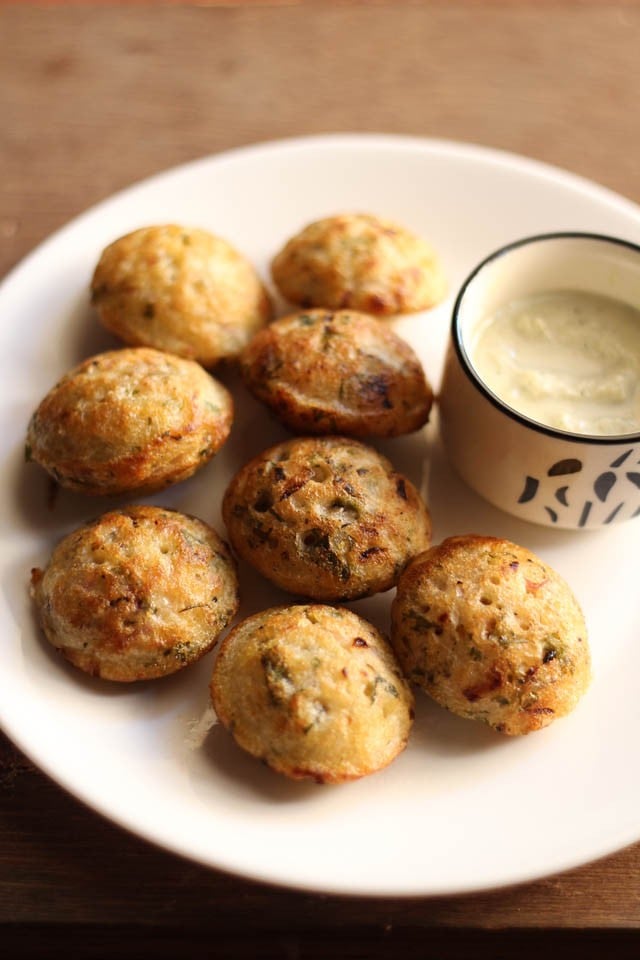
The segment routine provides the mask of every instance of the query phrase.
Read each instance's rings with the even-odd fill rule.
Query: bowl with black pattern
[[[482,379],[473,362],[474,334],[487,317],[509,301],[549,290],[575,290],[615,299],[640,311],[640,247],[626,240],[589,233],[563,232],[524,238],[505,246],[482,261],[463,283],[454,305],[451,332],[439,398],[441,435],[449,460],[468,485],[494,505],[522,519],[547,526],[579,530],[603,527],[640,517],[640,428],[627,432],[600,434],[576,433],[537,421],[513,408]],[[640,353],[630,357],[630,377],[637,417],[640,424]]]

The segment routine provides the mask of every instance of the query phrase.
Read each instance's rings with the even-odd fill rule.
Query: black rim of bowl
[[[491,391],[477,373],[463,345],[459,319],[462,302],[469,287],[476,277],[486,266],[518,248],[535,243],[566,239],[590,240],[626,248],[640,255],[640,245],[620,238],[598,233],[575,231],[561,231],[533,235],[515,240],[497,249],[482,260],[467,277],[460,288],[453,307],[451,331],[452,341],[462,368],[481,393],[495,407],[514,420],[536,431],[560,440],[582,444],[617,445],[640,441],[640,432],[625,434],[605,435],[580,434],[549,427],[522,414],[507,404]]]

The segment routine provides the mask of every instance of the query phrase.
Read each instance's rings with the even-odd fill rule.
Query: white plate
[[[363,210],[394,218],[429,238],[442,254],[453,294],[470,268],[493,249],[523,235],[566,229],[611,233],[640,243],[640,211],[632,204],[579,178],[524,159],[471,146],[387,136],[329,136],[263,145],[199,161],[137,185],[84,214],[33,252],[0,288],[2,413],[0,439],[2,453],[0,645],[0,718],[6,732],[34,762],[80,799],[121,825],[173,851],[215,867],[270,882],[321,891],[381,895],[427,895],[479,890],[531,879],[589,861],[639,839],[640,705],[636,684],[640,669],[637,521],[589,534],[554,531],[518,522],[481,502],[451,475],[433,435],[385,442],[379,446],[426,491],[434,519],[436,540],[453,533],[480,532],[506,536],[538,552],[569,580],[585,609],[590,631],[596,679],[574,714],[527,738],[509,740],[445,712],[419,694],[414,732],[406,752],[384,772],[346,786],[328,787],[288,782],[240,752],[220,725],[205,733],[211,656],[173,678],[125,687],[93,680],[68,666],[46,646],[35,626],[26,587],[31,566],[45,564],[57,538],[111,504],[66,493],[47,505],[48,483],[38,466],[22,464],[24,433],[30,412],[56,379],[79,359],[113,344],[98,328],[86,298],[92,266],[106,242],[139,225],[173,220],[209,228],[237,244],[267,277],[267,263],[286,238],[311,219],[334,212]],[[222,530],[219,507],[222,490],[245,456],[284,435],[235,384],[239,413],[233,437],[221,454],[195,477],[152,500],[196,513]],[[430,313],[404,319],[396,325],[418,350],[433,381],[438,381],[452,300]],[[284,598],[242,567],[244,614]],[[385,629],[391,596],[353,604]],[[432,468],[422,470],[428,448]]]

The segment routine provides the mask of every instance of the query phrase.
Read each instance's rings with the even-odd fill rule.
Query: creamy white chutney
[[[614,436],[640,432],[640,310],[623,302],[596,294],[571,290],[551,290],[508,302],[480,322],[467,349],[472,364],[480,378],[491,391],[516,411],[544,425],[583,435]]]

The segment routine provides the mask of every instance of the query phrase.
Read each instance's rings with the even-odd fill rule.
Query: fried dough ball
[[[156,347],[200,362],[210,368],[222,359],[237,356],[253,334],[272,318],[272,307],[265,289],[252,265],[226,241],[204,230],[170,224],[139,229],[114,241],[102,253],[91,282],[91,298],[105,327],[128,344]]]
[[[223,501],[223,515],[232,544],[238,554],[278,587],[298,595],[324,601],[354,599],[387,590],[394,585],[410,558],[429,546],[431,526],[429,513],[413,485],[393,468],[392,464],[375,450],[359,442],[341,437],[295,438],[268,449],[246,464],[231,481]]]
[[[272,277],[279,291],[289,302],[305,307],[322,307],[333,310],[352,309],[380,316],[414,312],[432,307],[445,297],[447,286],[438,257],[426,242],[398,224],[367,214],[342,214],[313,222],[288,241],[272,262]]]
[[[212,528],[196,518],[170,510],[149,506],[135,506],[107,513],[65,537],[56,547],[45,570],[32,570],[31,591],[45,636],[72,664],[89,674],[110,680],[127,682],[160,677],[177,671],[206,655],[238,609],[238,589],[235,564],[225,543]]]
[[[413,719],[413,697],[387,641],[371,624],[347,609],[318,605],[280,607],[259,613],[238,624],[222,643],[215,665],[211,683],[212,702],[219,719],[232,733],[240,747],[292,779],[310,778],[322,783],[339,783],[371,774],[388,765],[406,746]]]
[[[86,360],[63,377],[44,398],[31,418],[27,433],[26,458],[37,462],[63,486],[91,495],[109,495],[127,492],[158,490],[187,478],[214,456],[228,438],[233,416],[233,405],[230,393],[198,364],[167,353],[146,348],[130,348],[103,353]]]
[[[331,311],[314,309],[277,320],[255,336],[241,356],[241,370],[244,381],[254,395],[271,409],[279,420],[294,432],[314,434],[342,434],[361,437],[391,437],[415,431],[426,423],[434,396],[418,358],[408,343],[371,316],[353,311]]]
[[[581,609],[566,582],[555,571],[528,550],[503,539],[472,535],[452,537],[415,558],[401,576],[392,608],[392,643],[406,674],[440,704],[462,717],[480,720],[503,734],[516,735],[538,730],[573,710],[590,681],[590,658],[585,621]]]

